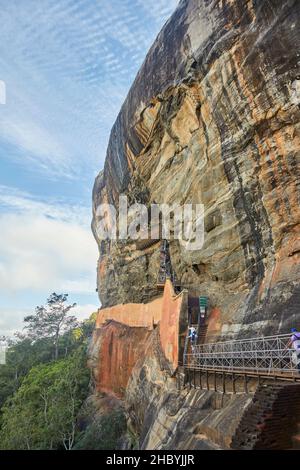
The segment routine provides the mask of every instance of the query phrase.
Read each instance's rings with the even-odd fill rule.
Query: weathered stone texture
[[[88,365],[92,372],[96,392],[109,393],[121,399],[124,395],[127,384],[133,368],[137,360],[142,358],[145,353],[145,344],[151,332],[146,328],[129,327],[126,325],[113,321],[109,321],[100,328],[95,330],[89,353],[89,358]]]
[[[220,311],[219,331],[214,334],[230,335],[285,330],[295,319],[299,297],[299,114],[299,22],[300,2],[288,0],[261,1],[247,0],[202,1],[181,1],[176,11],[158,36],[138,74],[112,130],[104,170],[96,180],[93,197],[95,211],[100,201],[116,202],[120,193],[127,193],[131,201],[166,203],[202,202],[205,207],[205,243],[202,250],[187,252],[176,242],[171,243],[172,262],[180,282],[196,294],[208,295],[212,307]],[[158,295],[155,286],[159,260],[157,243],[142,249],[134,242],[102,242],[98,270],[98,287],[103,306],[121,303],[145,301]],[[94,217],[94,232],[98,222]]]
[[[126,391],[125,404],[131,432],[138,436],[140,449],[214,449],[229,448],[242,415],[251,402],[253,394],[223,394],[218,392],[192,389],[190,392],[186,389],[180,392],[176,388],[176,381],[169,376],[167,372],[161,370],[158,364],[156,355],[154,351],[154,331],[148,340],[145,357],[138,361],[133,369]]]
[[[118,305],[99,310],[95,328],[89,351],[89,365],[93,375],[96,390],[123,396],[131,372],[137,360],[145,356],[145,343],[151,330],[159,324],[158,347],[168,366],[169,371],[175,372],[181,359],[182,359],[184,339],[186,331],[187,291],[183,291],[176,296],[171,282],[168,278],[165,285],[162,297],[147,304],[132,304]]]
[[[103,307],[149,301],[158,297],[156,282],[159,265],[159,243],[100,241],[97,236],[96,209],[102,201],[117,204],[120,193],[127,194],[130,202],[155,203],[203,203],[205,208],[205,241],[202,250],[186,252],[176,240],[170,243],[172,265],[182,286],[187,287],[191,296],[206,295],[210,301],[207,340],[284,332],[299,322],[300,291],[299,287],[300,271],[299,151],[300,83],[299,61],[300,39],[299,31],[300,1],[293,0],[181,0],[175,12],[159,34],[135,80],[112,130],[103,172],[96,178],[93,194],[93,231],[99,244],[98,289]],[[152,346],[154,333],[145,329],[135,354],[143,350],[143,355],[132,366],[116,386],[113,382],[113,375],[104,378],[117,393],[124,395],[132,430],[138,434],[141,448],[227,448],[245,408],[252,399],[247,395],[224,398],[223,404],[214,392],[194,391],[185,394],[176,392],[174,381],[160,367]],[[120,329],[112,324],[98,334],[104,342],[117,341],[121,348],[133,349],[135,329],[127,327],[128,335],[121,338]],[[112,366],[113,374],[117,373],[116,366]]]

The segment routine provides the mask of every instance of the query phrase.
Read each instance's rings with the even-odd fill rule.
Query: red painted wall
[[[96,374],[94,373],[96,381],[96,389],[101,392],[112,393],[119,398],[123,398],[129,377],[136,362],[144,354],[146,342],[151,332],[145,328],[141,328],[129,327],[123,324],[112,321],[102,326],[99,330],[96,331],[98,346],[98,361]]]

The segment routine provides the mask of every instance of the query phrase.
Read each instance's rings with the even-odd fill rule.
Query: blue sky
[[[0,79],[6,84],[6,104],[0,107],[0,334],[8,334],[21,327],[23,316],[44,302],[52,291],[70,293],[70,301],[78,303],[77,314],[81,319],[100,306],[95,292],[96,278],[97,247],[90,230],[91,210],[91,194],[94,178],[103,165],[110,130],[128,90],[154,39],[176,6],[177,0],[9,0],[0,0]]]

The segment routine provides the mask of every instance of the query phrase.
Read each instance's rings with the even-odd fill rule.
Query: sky
[[[6,93],[5,105],[0,95],[0,335],[9,335],[21,328],[24,316],[33,312],[36,306],[44,304],[52,292],[69,293],[69,300],[78,304],[74,311],[80,320],[88,316],[100,306],[96,290],[96,269],[98,250],[90,229],[91,217],[91,195],[94,179],[103,166],[110,130],[146,53],[163,25],[176,7],[177,0],[11,0],[0,0],[0,94]]]

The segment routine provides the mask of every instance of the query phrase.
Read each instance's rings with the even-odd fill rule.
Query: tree
[[[2,407],[6,400],[16,392],[20,386],[24,378],[35,365],[48,363],[54,360],[53,347],[53,340],[50,338],[41,338],[34,341],[27,335],[16,333],[13,338],[7,338],[1,337],[1,340],[7,344],[6,359],[6,364],[0,364],[0,413]],[[92,334],[95,322],[95,313],[90,318],[80,322],[78,326],[68,331],[60,336],[58,345],[61,357],[66,357],[72,354],[83,345],[85,345],[89,338]]]
[[[123,409],[118,408],[110,411],[100,416],[95,416],[92,421],[78,438],[73,450],[111,450],[116,449],[120,440],[126,429],[126,418]]]
[[[73,354],[68,361],[64,360],[65,366],[63,372],[55,382],[51,388],[51,405],[49,409],[49,425],[55,437],[63,446],[67,450],[71,450],[74,444],[77,428],[77,418],[78,412],[82,404],[88,393],[89,375],[86,365],[85,349],[81,348]]]
[[[74,444],[77,430],[77,418],[78,412],[88,394],[89,372],[86,367],[85,344],[82,345],[71,355],[64,359],[46,364],[37,365],[32,368],[13,397],[7,401],[2,410],[0,438],[0,449],[9,449],[13,450],[22,449],[72,449]]]
[[[59,340],[62,335],[68,332],[77,325],[76,317],[68,315],[70,310],[76,306],[76,303],[70,305],[66,304],[68,298],[68,294],[59,294],[53,293],[47,300],[47,306],[37,306],[34,315],[30,315],[24,318],[24,322],[26,323],[25,329],[30,338],[35,341],[45,338],[52,340],[54,345],[54,355],[56,361],[58,359],[59,347]]]
[[[93,331],[95,320],[95,314],[88,319],[78,324],[74,321],[65,321],[62,317],[57,342],[57,350],[60,354],[60,360],[54,360],[53,348],[55,336],[53,332],[58,331],[51,328],[46,316],[49,307],[49,303],[36,319],[34,314],[28,321],[28,334],[17,333],[14,338],[1,338],[8,346],[6,357],[6,364],[0,364],[0,449],[72,449],[81,434],[77,424],[79,410],[88,394],[89,372],[86,366],[86,351],[89,339]],[[66,306],[67,296],[63,296],[63,308],[65,316],[73,306]],[[48,300],[52,299],[55,304],[55,293]]]

